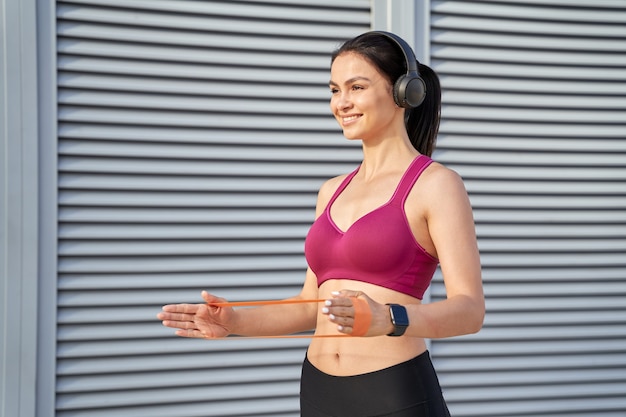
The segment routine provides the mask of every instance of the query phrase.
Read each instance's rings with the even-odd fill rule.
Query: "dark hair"
[[[405,118],[407,132],[413,146],[422,154],[431,156],[434,150],[440,121],[441,105],[441,89],[438,76],[432,69],[425,65],[419,63],[418,70],[426,86],[426,97],[421,105],[412,109],[407,109]],[[334,51],[331,57],[331,65],[338,56],[347,53],[355,53],[360,55],[377,67],[393,86],[398,79],[407,72],[406,60],[402,51],[397,44],[383,35],[373,32],[367,32],[347,41]]]

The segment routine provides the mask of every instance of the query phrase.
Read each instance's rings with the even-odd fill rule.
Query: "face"
[[[330,108],[343,131],[345,137],[349,139],[373,140],[382,139],[399,129],[404,130],[404,109],[397,107],[393,99],[391,83],[379,72],[377,68],[359,54],[347,53],[339,56],[335,59],[331,67],[331,80],[329,84],[331,92]]]

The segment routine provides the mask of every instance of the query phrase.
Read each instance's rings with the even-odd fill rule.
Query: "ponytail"
[[[412,144],[417,151],[427,156],[431,157],[435,148],[437,135],[439,130],[441,109],[441,88],[438,76],[431,68],[423,64],[419,64],[419,72],[421,77],[425,83],[426,89],[426,95],[422,104],[415,108],[406,110],[407,116],[406,129]]]

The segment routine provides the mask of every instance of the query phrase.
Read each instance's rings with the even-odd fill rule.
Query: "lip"
[[[340,119],[343,126],[346,126],[354,123],[358,120],[359,120],[362,115],[363,114],[350,114],[352,115],[348,115],[340,116]]]

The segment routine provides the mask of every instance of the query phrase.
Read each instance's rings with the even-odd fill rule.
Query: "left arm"
[[[446,299],[435,303],[407,306],[410,322],[407,335],[430,338],[442,338],[478,332],[482,328],[485,312],[485,304],[482,284],[480,260],[471,205],[461,178],[453,171],[440,166],[431,176],[427,185],[429,198],[426,213],[429,233],[438,255],[446,289]]]

